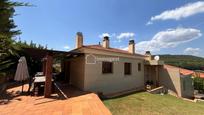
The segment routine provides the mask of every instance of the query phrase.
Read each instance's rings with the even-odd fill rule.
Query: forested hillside
[[[195,70],[204,70],[204,58],[200,57],[198,57],[190,55],[160,55],[160,60],[164,60],[165,62],[165,64],[173,65],[176,66],[188,69]]]

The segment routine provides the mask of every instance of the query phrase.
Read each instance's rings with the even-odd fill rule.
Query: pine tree
[[[25,3],[15,2],[8,0],[0,0],[0,71],[2,71],[12,66],[12,64],[16,63],[15,57],[16,57],[17,55],[16,51],[20,49],[15,45],[14,38],[21,33],[20,30],[16,30],[16,26],[17,27],[14,22],[13,18],[15,15],[15,10],[14,8],[18,6],[26,6],[29,4]],[[10,58],[10,57],[14,57],[15,58]]]

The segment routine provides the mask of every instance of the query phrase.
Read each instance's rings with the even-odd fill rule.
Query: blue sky
[[[155,54],[191,54],[200,56],[204,56],[204,41],[203,37],[204,25],[204,2],[195,0],[119,0],[54,0],[17,0],[20,1],[32,3],[36,7],[20,7],[16,8],[16,12],[18,15],[14,17],[15,21],[22,33],[19,37],[23,40],[30,42],[32,40],[36,43],[44,45],[48,44],[48,47],[58,50],[69,50],[75,48],[75,36],[78,31],[82,32],[84,36],[84,44],[98,44],[102,39],[102,35],[110,35],[111,47],[120,48],[125,50],[127,47],[129,39],[135,39],[137,52],[142,53],[146,50],[150,50]]]

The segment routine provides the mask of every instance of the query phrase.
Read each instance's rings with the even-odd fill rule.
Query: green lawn
[[[112,113],[114,115],[159,115],[204,115],[204,104],[203,102],[195,103],[187,101],[185,101],[169,95],[165,95],[151,94],[144,92],[140,93],[137,93],[126,96],[121,97],[112,99],[105,100],[103,101],[104,103],[109,109]]]

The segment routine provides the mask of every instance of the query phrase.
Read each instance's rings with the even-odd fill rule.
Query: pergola
[[[37,59],[41,59],[42,61],[42,67],[43,75],[45,75],[46,76],[44,92],[44,96],[46,97],[50,97],[52,89],[52,70],[53,58],[59,56],[63,56],[64,58],[75,57],[81,55],[82,55],[82,53],[76,52],[71,52],[73,51],[68,52],[64,51],[51,50],[45,49],[29,48],[24,48],[25,53],[32,57],[32,58]]]

